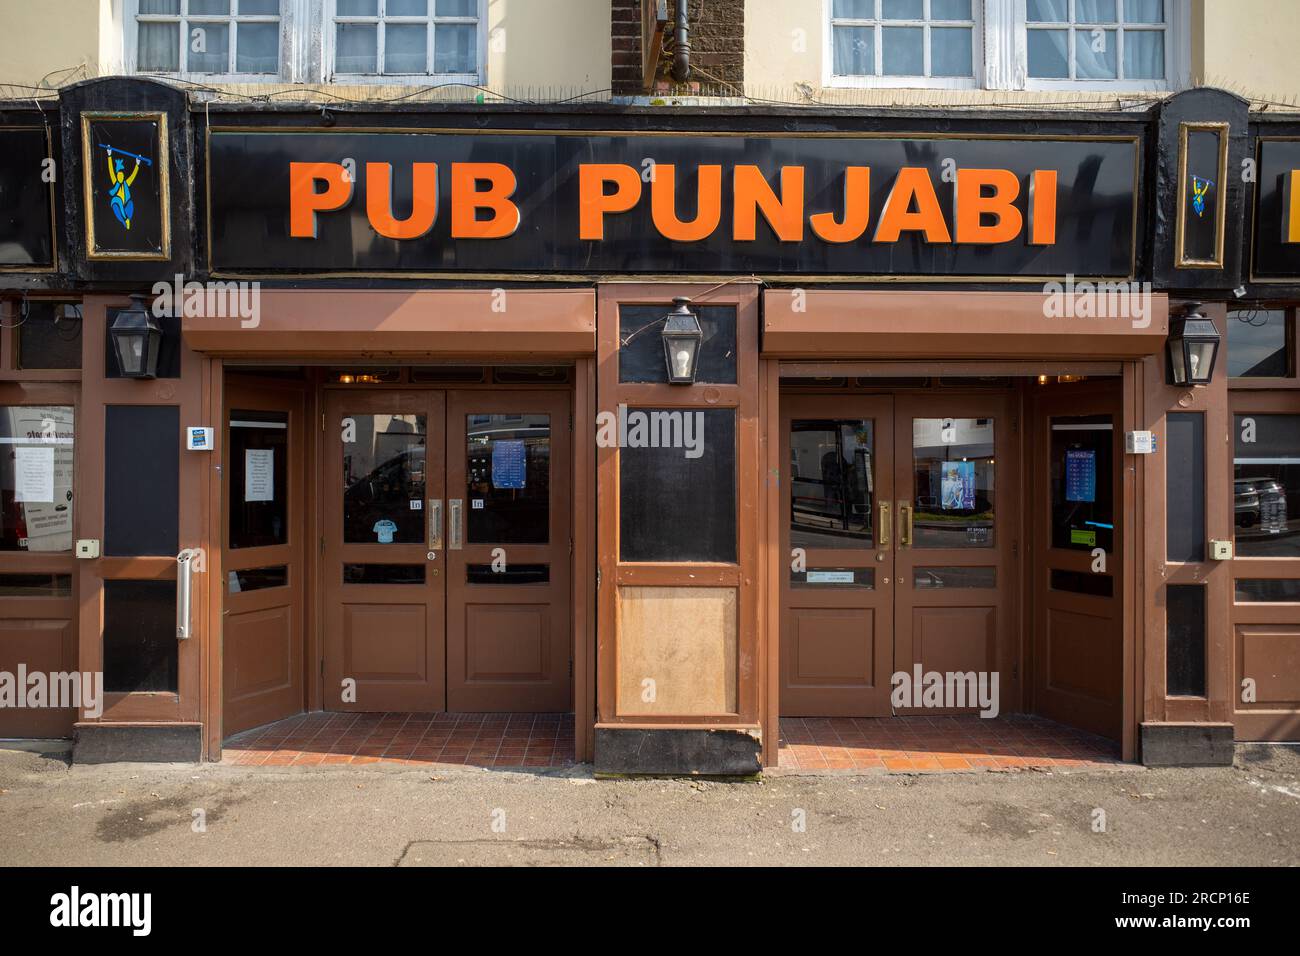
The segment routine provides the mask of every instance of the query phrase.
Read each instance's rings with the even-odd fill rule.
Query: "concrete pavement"
[[[68,767],[65,756],[0,751],[0,865],[360,864],[390,866],[525,864],[633,865],[925,865],[1177,865],[1275,866],[1300,864],[1300,751],[1286,746],[1241,750],[1234,768],[894,775],[771,775],[750,783],[685,780],[597,780],[584,768],[535,774],[472,769],[440,772],[375,767],[299,768],[127,764]]]

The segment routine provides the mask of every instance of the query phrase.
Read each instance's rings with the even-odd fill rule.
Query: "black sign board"
[[[51,269],[54,265],[54,184],[57,172],[50,148],[51,139],[49,131],[42,127],[0,128],[0,269]]]
[[[86,254],[91,259],[164,260],[170,258],[168,189],[169,165],[167,119],[165,113],[88,113],[82,113],[82,147],[86,228]]]
[[[1300,193],[1300,139],[1277,139],[1260,137],[1257,145],[1256,170],[1256,204],[1254,216],[1252,279],[1256,281],[1300,281]]]
[[[728,273],[803,276],[906,276],[921,279],[1009,279],[1063,276],[1130,278],[1134,269],[1139,146],[1135,137],[1052,137],[952,136],[463,132],[354,130],[262,131],[214,129],[208,142],[209,264],[217,274],[672,274]]]

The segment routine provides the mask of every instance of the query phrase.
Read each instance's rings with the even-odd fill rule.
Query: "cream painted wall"
[[[538,96],[553,98],[598,90],[607,98],[611,79],[611,20],[608,0],[488,0],[488,85],[494,90],[526,94],[531,90]]]
[[[1197,0],[1195,22],[1192,39],[1192,74],[1207,85],[1226,87],[1247,97],[1297,104],[1300,100],[1300,72],[1297,68],[1297,40],[1300,36],[1300,3],[1291,0]]]
[[[49,85],[56,86],[69,81],[95,75],[101,70],[100,37],[105,18],[111,19],[110,0],[0,0],[0,84]],[[4,95],[18,97],[21,91],[13,90]]]

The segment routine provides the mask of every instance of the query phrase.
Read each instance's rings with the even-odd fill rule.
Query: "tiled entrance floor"
[[[294,766],[385,763],[398,765],[539,768],[568,766],[574,763],[574,721],[572,715],[532,714],[363,713],[354,714],[316,712],[282,720],[235,735],[223,744],[223,761],[241,765]]]
[[[917,716],[874,718],[784,718],[780,719],[779,767],[784,770],[881,770],[889,772],[999,770],[1035,767],[1082,769],[1130,766],[1120,762],[1118,745],[1109,740],[1037,717],[1014,715],[988,719],[972,716]]]

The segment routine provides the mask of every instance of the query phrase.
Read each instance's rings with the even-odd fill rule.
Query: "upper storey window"
[[[331,29],[333,74],[337,76],[434,76],[477,80],[480,70],[480,0],[333,0],[333,20]]]
[[[1027,62],[1029,79],[1070,80],[1081,82],[1134,81],[1165,83],[1169,76],[1166,12],[1164,0],[1026,0]]]
[[[1161,91],[1184,86],[1189,68],[1186,7],[1173,0],[823,0],[826,12],[825,84],[829,86],[1060,90]]]
[[[978,47],[977,26],[978,0],[831,0],[831,42],[832,74],[837,81],[851,81],[857,78],[905,78],[959,82],[909,85],[973,85]]]
[[[137,71],[145,72],[234,76],[279,75],[280,70],[280,0],[134,0],[134,61]]]

